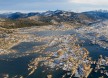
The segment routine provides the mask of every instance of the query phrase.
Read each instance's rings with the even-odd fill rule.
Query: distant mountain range
[[[74,24],[79,23],[89,25],[92,23],[104,20],[107,20],[108,18],[108,11],[106,10],[89,11],[85,12],[78,13],[67,11],[59,10],[55,10],[57,11],[48,11],[40,13],[38,12],[24,13],[17,12],[15,13],[6,13],[0,14],[0,18],[3,19],[20,20],[18,19],[29,20],[30,20],[42,22],[52,22],[52,20],[58,22],[65,22],[76,23]]]

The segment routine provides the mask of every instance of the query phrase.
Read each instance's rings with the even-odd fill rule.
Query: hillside
[[[71,23],[77,25],[89,25],[93,23],[98,22],[103,20],[107,20],[108,18],[108,11],[105,10],[91,11],[79,13],[72,12],[60,10],[55,10],[57,11],[48,11],[41,13],[36,12],[35,14],[34,12],[28,13],[22,13],[18,12],[14,13],[8,13],[0,14],[0,18],[1,18],[0,22],[0,26],[6,28],[18,28],[22,27],[37,26],[48,25],[57,24],[61,24],[59,23],[64,22]]]

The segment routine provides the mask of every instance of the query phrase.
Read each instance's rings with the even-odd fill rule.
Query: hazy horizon
[[[21,12],[25,13],[32,12],[42,12],[50,10],[54,10],[53,11],[58,9],[59,10],[71,11],[76,12],[81,12],[95,10],[104,9],[102,10],[107,10],[108,5],[106,4],[108,4],[108,0],[58,0],[60,1],[56,0],[42,0],[44,1],[40,0],[25,0],[27,1],[23,0],[10,0],[8,1],[4,0],[0,0],[0,5],[1,5],[0,9],[0,13],[15,12]]]
[[[40,13],[50,11],[57,11],[55,10],[46,10],[44,11],[0,11],[0,14],[5,14],[18,13],[16,12],[23,13]],[[94,10],[88,10],[79,12],[79,11],[66,10],[61,10],[63,11],[72,12],[79,13],[92,11],[100,11],[100,10],[104,11],[108,11],[108,10],[104,9],[98,9]],[[59,10],[61,9],[56,9]]]

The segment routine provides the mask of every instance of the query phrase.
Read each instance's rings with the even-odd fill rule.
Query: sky
[[[0,13],[9,12],[41,12],[49,10],[64,10],[68,11],[81,12],[93,10],[100,10],[98,9],[108,10],[108,0],[0,0]]]

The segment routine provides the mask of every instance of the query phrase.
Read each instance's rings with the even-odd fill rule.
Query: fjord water
[[[11,60],[9,61],[3,61],[5,60],[0,61],[0,74],[4,73],[8,73],[11,76],[18,75],[22,75],[26,78],[46,78],[46,76],[50,71],[48,69],[49,72],[42,73],[42,70],[45,68],[39,67],[38,68],[33,75],[29,76],[28,77],[28,72],[27,67],[28,69],[28,63],[30,63],[30,59],[31,60],[39,56],[40,55],[42,55],[38,53],[36,54],[32,54],[28,56],[24,56],[17,58],[6,58]],[[75,30],[70,30],[66,31],[50,31],[34,32],[30,32],[30,34],[37,34],[39,36],[49,36],[56,35],[54,36],[61,35],[70,35],[70,34],[72,35],[77,34],[75,35],[79,38],[79,42],[80,40],[84,40],[85,42],[84,44],[83,42],[83,47],[87,48],[87,49],[90,53],[90,57],[95,60],[98,59],[98,58],[100,54],[104,56],[108,56],[108,51],[107,49],[103,49],[103,48],[96,44],[89,44],[92,43],[88,40],[79,36],[80,34],[75,32]],[[22,43],[13,47],[12,49],[14,49],[18,51],[19,53],[23,53],[32,49],[34,45],[35,47],[36,45],[38,46],[44,44],[42,43],[35,43],[31,42],[27,43],[23,42],[25,43]],[[55,71],[50,73],[53,73],[54,78],[61,78],[61,77],[65,72],[60,70],[59,71]],[[91,73],[90,77],[100,76],[100,74],[95,75],[94,73]],[[24,48],[19,48],[22,47]],[[54,49],[56,48],[51,48]]]

